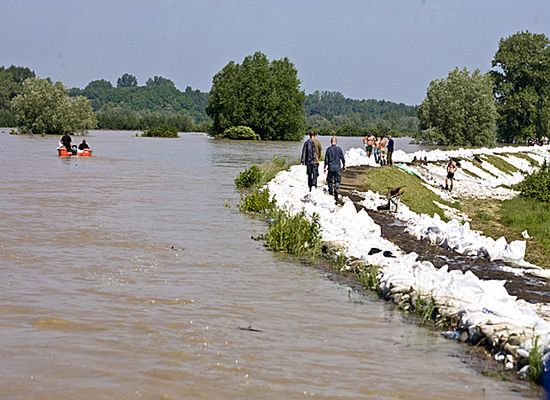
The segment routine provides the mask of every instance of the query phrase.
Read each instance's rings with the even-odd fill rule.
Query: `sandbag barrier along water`
[[[351,200],[345,198],[342,205],[336,205],[333,198],[319,189],[308,195],[305,166],[294,166],[288,171],[280,172],[267,186],[278,207],[294,213],[304,211],[307,218],[312,218],[314,213],[319,216],[322,240],[329,245],[340,248],[348,259],[361,261],[360,265],[348,263],[344,268],[363,268],[365,272],[373,269],[379,292],[386,298],[406,308],[420,310],[431,318],[437,315],[446,322],[450,328],[456,329],[450,336],[461,337],[466,341],[485,344],[496,353],[496,359],[505,363],[506,368],[520,370],[523,375],[527,373],[530,352],[533,348],[546,356],[550,341],[550,306],[543,304],[531,304],[510,295],[504,287],[505,281],[483,280],[468,271],[464,273],[458,270],[449,271],[446,265],[438,269],[432,263],[418,261],[415,253],[404,254],[396,245],[381,237],[381,229],[363,209],[357,212]],[[322,172],[319,181],[326,178]],[[351,151],[360,154],[356,148]],[[374,247],[380,251],[373,252]]]

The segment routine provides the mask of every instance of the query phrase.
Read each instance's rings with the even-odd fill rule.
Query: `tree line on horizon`
[[[270,60],[261,52],[245,57],[241,64],[231,61],[214,76],[211,90],[207,93],[188,87],[181,92],[171,80],[160,76],[151,77],[140,87],[136,77],[127,72],[118,78],[116,86],[104,79],[91,81],[86,87],[67,89],[61,83],[39,78],[27,67],[0,67],[0,126],[19,126],[20,131],[38,133],[69,132],[94,128],[143,130],[167,126],[183,131],[207,131],[215,136],[258,138],[272,140],[299,140],[309,129],[328,135],[363,135],[368,132],[383,133],[415,132],[417,140],[446,145],[491,145],[496,142],[520,143],[550,135],[550,40],[543,34],[519,32],[501,40],[488,73],[455,68],[445,78],[433,80],[428,86],[426,96],[420,107],[378,100],[356,100],[347,98],[338,92],[316,91],[308,95],[303,92],[296,68],[288,58]]]
[[[187,86],[185,90],[180,91],[171,80],[160,76],[149,78],[143,86],[139,86],[137,78],[128,72],[117,79],[116,86],[106,79],[93,80],[83,88],[67,88],[67,94],[72,98],[82,96],[88,99],[93,111],[96,123],[92,128],[126,130],[144,130],[168,125],[183,131],[198,130],[212,132],[213,119],[206,112],[210,94]],[[383,100],[358,100],[347,98],[338,92],[316,91],[308,95],[304,94],[302,115],[304,119],[294,137],[300,138],[311,128],[325,135],[361,135],[371,128],[410,132],[415,130],[418,124],[415,107]],[[12,100],[23,91],[23,81],[28,78],[38,79],[33,71],[27,67],[0,67],[0,126],[13,127],[18,126],[17,113],[12,106]],[[287,60],[285,73],[292,70],[294,66]],[[273,133],[271,138],[278,139],[277,134]]]

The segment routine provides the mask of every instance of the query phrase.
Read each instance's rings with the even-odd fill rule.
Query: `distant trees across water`
[[[94,115],[84,126],[91,126],[97,119],[97,127],[103,129],[143,130],[169,125],[180,131],[201,131],[229,137],[258,137],[271,140],[298,140],[311,128],[322,135],[360,136],[370,132],[380,135],[391,131],[393,135],[410,134],[420,140],[440,144],[471,146],[489,145],[495,142],[521,143],[550,136],[550,40],[543,34],[534,34],[526,31],[501,39],[488,73],[455,68],[444,78],[432,80],[421,106],[414,106],[382,100],[355,100],[335,91],[316,91],[308,95],[301,90],[298,72],[292,62],[286,58],[271,61],[261,52],[245,57],[241,64],[231,61],[214,76],[211,91],[206,93],[188,86],[181,92],[170,78],[152,76],[141,87],[135,75],[125,73],[117,79],[116,86],[104,79],[94,80],[82,89],[76,88],[68,90],[68,95],[84,108],[84,98],[88,100]],[[0,67],[0,126],[30,128],[20,119],[33,113],[24,111],[24,104],[14,100],[23,92],[25,80],[36,78],[34,72],[26,67]],[[73,121],[76,112],[74,108],[62,118]],[[42,115],[58,115],[50,109]],[[55,83],[57,92],[61,94],[60,83]],[[45,120],[33,126],[45,126]],[[59,129],[50,127],[45,130]]]
[[[391,131],[395,134],[412,134],[418,130],[417,107],[389,101],[372,99],[362,100],[351,99],[336,91],[316,91],[306,97],[305,101],[306,121],[307,125],[322,135],[357,136],[364,136],[370,131],[379,134]]]
[[[172,126],[181,131],[211,131],[212,120],[206,111],[209,93],[188,87],[181,92],[171,80],[160,76],[150,77],[142,87],[134,75],[126,73],[118,78],[115,87],[109,80],[101,79],[92,81],[82,89],[74,88],[68,90],[70,97],[83,96],[89,100],[95,115],[98,129],[143,130],[163,126]],[[294,138],[299,139],[311,128],[324,135],[363,135],[370,130],[415,131],[417,126],[416,107],[382,100],[358,100],[347,98],[338,92],[317,91],[306,96],[298,106],[305,122],[293,132]],[[15,112],[11,105],[13,98],[21,92],[24,80],[36,74],[28,68],[12,66],[7,68],[0,66],[0,126],[13,127],[17,126]],[[281,67],[289,68],[291,62],[281,62]]]
[[[184,91],[180,91],[171,80],[160,76],[149,78],[144,86],[138,86],[138,82],[135,76],[125,73],[117,81],[116,88],[108,81],[103,79],[91,81],[84,89],[73,88],[69,91],[72,96],[82,95],[89,99],[98,121],[98,128],[103,129],[138,130],[150,129],[162,126],[172,126],[180,131],[207,130],[210,120],[205,112],[208,94],[195,90],[188,86]]]

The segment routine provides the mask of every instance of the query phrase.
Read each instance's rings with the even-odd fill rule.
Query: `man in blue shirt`
[[[324,171],[328,172],[327,177],[329,194],[334,196],[336,200],[338,197],[338,190],[340,185],[341,179],[340,171],[341,169],[345,171],[345,158],[342,149],[337,144],[337,139],[335,135],[331,139],[331,146],[327,148],[324,161]]]

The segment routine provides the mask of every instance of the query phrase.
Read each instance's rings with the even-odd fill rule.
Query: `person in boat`
[[[70,136],[68,134],[64,134],[61,138],[61,144],[68,150],[66,151],[71,151],[71,144],[72,140]]]
[[[82,151],[83,150],[90,149],[89,145],[87,144],[86,140],[83,139],[81,143],[79,144],[78,149]]]
[[[445,189],[448,190],[452,191],[453,187],[454,179],[454,175],[457,170],[457,165],[453,159],[450,159],[449,163],[447,165],[447,175],[445,179]],[[449,180],[450,182],[450,188],[449,185]]]

